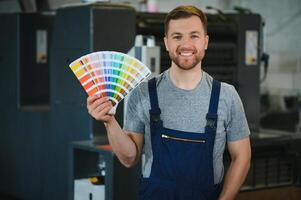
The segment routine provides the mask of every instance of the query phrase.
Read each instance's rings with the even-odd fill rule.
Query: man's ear
[[[169,51],[167,43],[167,37],[166,39],[167,36],[164,37],[164,42],[166,50]]]
[[[207,50],[209,42],[209,36],[207,34],[205,37],[205,42],[204,49]]]

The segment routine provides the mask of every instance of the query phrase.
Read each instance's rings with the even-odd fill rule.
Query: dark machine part
[[[106,135],[106,130],[103,124],[96,121],[88,114],[86,106],[87,95],[69,67],[69,64],[76,59],[88,53],[104,50],[109,50],[127,53],[134,44],[135,36],[135,11],[132,7],[101,3],[82,6],[75,6],[58,9],[54,27],[52,48],[50,80],[51,86],[51,134],[48,147],[55,157],[50,158],[48,167],[49,171],[48,176],[45,181],[45,188],[49,188],[49,199],[73,199],[73,194],[66,195],[68,179],[72,176],[68,176],[68,149],[72,141],[87,140],[93,139],[95,145],[99,143],[101,136]],[[109,186],[114,188],[114,194],[112,199],[135,199],[135,193],[129,194],[130,188],[135,186],[136,179],[126,180],[120,176],[116,178],[115,184],[125,181],[123,185]],[[120,103],[115,116],[122,127],[123,121],[123,103]],[[59,167],[57,163],[60,163]]]
[[[53,15],[37,13],[16,14],[4,14],[0,15],[0,22],[1,26],[0,37],[0,64],[2,76],[0,80],[1,95],[0,102],[0,122],[1,132],[0,147],[1,145],[0,158],[1,162],[0,169],[0,200],[5,195],[19,199],[42,199],[44,175],[44,158],[50,156],[45,148],[47,141],[44,139],[50,134],[49,129],[49,106],[50,102],[49,75],[49,46],[54,18]]]
[[[51,36],[52,30],[51,30],[54,18],[54,16],[50,17],[46,15],[41,17],[38,17],[34,15],[25,15],[26,17],[20,18],[20,30],[22,34],[20,34],[20,48],[22,53],[20,55],[20,61],[22,66],[20,69],[20,80],[19,84],[20,88],[20,101],[19,103],[21,107],[40,106],[49,106],[50,102],[49,65],[49,53],[50,49],[49,47]]]
[[[285,131],[290,132],[293,134],[297,132],[297,126],[300,119],[299,118],[299,112],[296,110],[287,110],[289,111],[284,111],[280,112],[272,111],[269,112],[261,118],[260,123],[262,128],[269,129],[273,129]]]
[[[261,56],[261,62],[265,63],[264,64],[264,73],[262,78],[261,79],[261,83],[265,81],[267,76],[268,69],[269,63],[269,54],[268,54],[264,52],[263,52]]]
[[[15,24],[9,25],[11,26],[15,25],[16,31],[8,35],[7,36],[4,27],[1,31],[5,39],[1,46],[4,51],[4,53],[0,55],[4,58],[9,58],[12,60],[16,60],[18,67],[17,79],[15,80],[18,85],[18,98],[17,105],[21,108],[29,108],[33,106],[33,108],[49,106],[50,102],[49,73],[49,53],[50,49],[49,47],[51,36],[54,15],[38,14],[34,14],[5,14],[1,15],[4,24],[8,21],[12,20]],[[10,46],[6,49],[14,48],[12,39],[17,43],[16,49],[17,47],[16,54],[8,55],[5,47]],[[11,65],[3,65],[3,68],[11,68]]]
[[[88,139],[90,133],[96,143],[98,136],[105,133],[105,129],[104,125],[92,120],[89,116],[86,110],[86,101],[87,95],[78,81],[68,67],[71,62],[83,55],[93,52],[104,50],[112,50],[127,53],[134,43],[135,27],[133,23],[135,19],[135,12],[131,7],[123,6],[114,6],[110,4],[95,4],[91,6],[82,6],[65,8],[58,10],[56,20],[54,36],[52,66],[51,79],[51,98],[53,105],[58,107],[67,105],[72,107],[77,106],[78,108],[87,119],[89,129],[85,131],[85,135],[83,139]],[[122,102],[118,107],[117,116],[122,126],[123,107]],[[81,130],[77,130],[81,134],[83,134]],[[122,23],[119,19],[123,19]]]
[[[285,186],[300,185],[300,153],[301,135],[296,134],[294,135],[288,132],[270,130],[265,129],[261,131],[260,138],[256,138],[252,137],[251,140],[252,155],[250,169],[245,181],[240,191],[250,191],[254,190],[272,188]],[[224,155],[224,159],[225,170],[226,172],[230,165],[230,157],[228,151]]]
[[[254,134],[259,131],[259,116],[260,112],[259,91],[259,85],[260,61],[255,58],[260,58],[262,42],[262,24],[261,17],[256,14],[224,14],[222,18],[219,13],[218,15],[207,15],[208,21],[209,46],[203,63],[203,69],[217,79],[234,85],[238,92],[244,104],[245,111],[247,116],[250,128]],[[156,39],[156,45],[161,46],[161,72],[169,68],[170,64],[170,60],[164,44],[164,21],[166,14],[164,13],[137,13],[136,30],[137,28],[136,34],[147,35],[154,35]],[[248,31],[251,31],[257,35],[257,40],[256,44],[252,44],[256,47],[253,63],[246,63],[247,40],[246,37]]]

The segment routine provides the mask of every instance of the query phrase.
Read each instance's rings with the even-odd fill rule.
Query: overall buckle
[[[212,128],[212,129],[216,129],[217,120],[218,116],[217,114],[207,114],[206,117],[207,121],[206,126]]]
[[[155,109],[149,110],[150,117],[150,121],[153,122],[159,122],[161,120],[160,117],[161,111],[159,107],[158,109],[153,110]]]

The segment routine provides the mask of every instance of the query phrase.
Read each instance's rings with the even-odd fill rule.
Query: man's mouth
[[[187,51],[183,52],[179,52],[179,55],[184,57],[188,57],[193,55],[194,53],[190,51],[191,52],[185,52]]]

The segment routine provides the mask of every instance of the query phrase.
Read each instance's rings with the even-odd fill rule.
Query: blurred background
[[[104,50],[119,51],[136,57],[148,66],[154,75],[161,73],[170,66],[170,61],[164,47],[164,19],[167,12],[179,5],[194,5],[206,12],[208,19],[209,46],[202,68],[217,79],[234,85],[242,99],[251,131],[252,153],[252,164],[247,178],[236,199],[301,199],[301,121],[301,4],[299,0],[251,0],[189,0],[185,1],[167,0],[131,0],[127,1],[63,0],[0,0],[0,62],[1,72],[0,87],[1,91],[0,104],[0,199],[50,200],[73,199],[137,199],[137,178],[140,171],[140,164],[131,169],[123,168],[109,148],[104,126],[91,118],[86,111],[86,94],[69,68],[69,64],[78,57],[92,52]],[[122,102],[118,107],[116,117],[122,125],[125,107]],[[230,159],[226,150],[223,161],[227,170]]]

